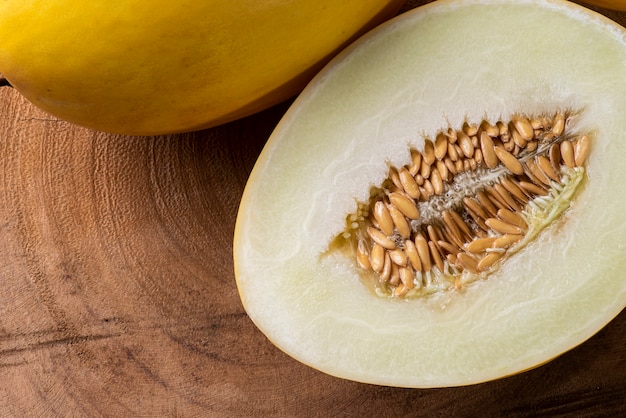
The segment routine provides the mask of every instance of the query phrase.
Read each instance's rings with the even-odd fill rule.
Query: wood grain
[[[146,138],[108,135],[73,126],[38,111],[10,88],[1,88],[0,101],[0,416],[476,416],[622,416],[626,414],[626,316],[624,312],[589,341],[540,368],[501,380],[462,388],[411,390],[361,384],[330,377],[294,361],[269,343],[246,316],[238,297],[232,266],[232,238],[238,205],[247,177],[262,146],[289,103],[218,128],[189,134]],[[626,14],[600,10],[625,25]],[[412,1],[404,9],[424,3]]]

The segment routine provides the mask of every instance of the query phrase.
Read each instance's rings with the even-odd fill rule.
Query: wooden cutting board
[[[0,416],[425,416],[514,416],[559,414],[617,416],[626,414],[626,315],[625,311],[595,337],[545,366],[506,379],[462,388],[412,390],[366,385],[334,378],[302,365],[275,348],[253,325],[240,304],[233,273],[232,239],[239,200],[255,159],[289,103],[230,124],[191,134],[144,138],[103,134],[64,123],[34,108],[9,87],[0,89]],[[608,13],[614,19],[626,25],[626,13]],[[413,0],[406,9],[425,3]]]

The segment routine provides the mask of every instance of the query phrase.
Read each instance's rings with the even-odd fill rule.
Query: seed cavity
[[[567,209],[584,177],[584,169],[592,144],[591,135],[571,132],[571,125],[579,112],[560,111],[551,116],[534,116],[516,115],[509,121],[466,123],[459,129],[448,128],[437,133],[434,140],[425,139],[423,152],[410,148],[410,162],[402,167],[390,167],[387,179],[378,187],[372,188],[369,201],[359,202],[357,212],[347,216],[347,227],[338,238],[349,245],[366,282],[380,296],[409,298],[429,295],[436,292],[459,290],[471,282],[485,278],[516,252],[523,248]]]

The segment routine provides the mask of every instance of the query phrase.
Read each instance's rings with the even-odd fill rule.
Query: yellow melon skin
[[[435,2],[403,14],[366,35],[334,59],[303,91],[269,139],[250,177],[241,202],[234,238],[235,274],[242,302],[253,323],[279,348],[303,363],[337,377],[381,385],[424,388],[467,385],[496,379],[537,367],[588,339],[626,307],[626,216],[623,208],[626,172],[626,32],[622,27],[589,10],[566,1],[498,0],[452,0]],[[509,120],[514,113],[539,114],[565,108],[583,111],[570,130],[593,133],[592,151],[586,164],[586,180],[561,218],[488,277],[459,291],[409,301],[378,298],[362,284],[355,261],[340,253],[327,253],[329,242],[344,230],[346,215],[355,212],[358,201],[367,201],[370,186],[382,184],[390,165],[399,167],[410,162],[408,147],[423,150],[424,139],[449,126],[459,128],[465,122]]]
[[[586,0],[585,3],[598,6],[609,9],[615,10],[626,11],[626,1],[622,0]]]
[[[127,134],[159,134],[194,130],[217,125],[248,115],[284,100],[297,93],[332,55],[355,35],[392,16],[403,2],[399,0],[283,0],[279,1],[195,0],[181,2],[164,0],[130,0],[121,2],[70,0],[8,0],[0,2],[0,71],[20,92],[37,106],[62,119],[102,131]]]

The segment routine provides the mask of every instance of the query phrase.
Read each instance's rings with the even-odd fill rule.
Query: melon
[[[593,5],[598,6],[609,9],[624,11],[626,11],[626,1],[622,0],[587,0],[586,3]]]
[[[277,347],[301,362],[332,376],[373,384],[416,388],[462,386],[501,378],[539,366],[589,339],[626,307],[626,215],[621,207],[626,191],[626,140],[626,32],[621,26],[585,8],[566,1],[441,0],[404,13],[363,36],[332,61],[302,92],[271,135],[249,178],[238,213],[234,239],[235,276],[241,299],[250,319]]]
[[[197,130],[229,122],[283,101],[298,93],[328,59],[355,36],[394,15],[402,4],[402,0],[298,0],[255,2],[236,0],[195,0],[182,3],[165,0],[130,0],[113,4],[107,1],[58,0],[53,2],[42,0],[9,0],[0,2],[0,73],[32,103],[59,118],[94,129],[113,133],[151,135]]]

